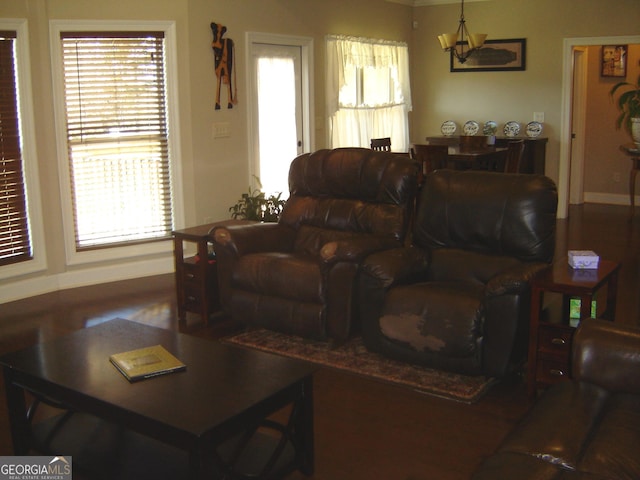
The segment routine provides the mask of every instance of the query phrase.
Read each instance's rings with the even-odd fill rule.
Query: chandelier
[[[461,12],[459,21],[459,25],[455,33],[445,33],[438,36],[438,39],[444,51],[453,53],[460,63],[465,63],[468,57],[473,53],[482,47],[488,34],[471,34],[467,31],[464,15],[464,0],[461,0]]]

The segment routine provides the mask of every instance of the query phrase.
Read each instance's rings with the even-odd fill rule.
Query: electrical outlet
[[[621,176],[619,172],[613,172],[612,176],[613,180],[615,183],[619,183],[621,180]]]
[[[545,116],[544,112],[534,112],[533,115],[533,121],[544,123],[545,119],[544,121]]]
[[[214,222],[213,217],[205,217],[203,223],[206,224],[212,223]]]

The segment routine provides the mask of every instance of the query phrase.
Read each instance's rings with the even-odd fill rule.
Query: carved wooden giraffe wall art
[[[214,53],[215,65],[215,72],[217,79],[215,106],[216,111],[220,109],[220,96],[222,83],[227,86],[228,102],[227,108],[231,109],[237,102],[237,91],[234,67],[234,43],[232,39],[222,38],[227,31],[227,27],[217,23],[210,23],[213,36],[212,47]]]

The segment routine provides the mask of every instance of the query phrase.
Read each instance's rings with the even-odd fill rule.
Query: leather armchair
[[[555,385],[543,393],[530,411],[505,439],[499,449],[483,463],[473,476],[473,480],[549,479],[631,480],[640,478],[640,458],[638,451],[640,440],[640,328],[634,326],[593,319],[584,319],[574,334],[572,349],[572,379]]]
[[[361,262],[373,252],[401,245],[405,239],[415,200],[418,164],[408,157],[360,148],[343,148],[303,154],[292,161],[289,176],[290,195],[278,222],[228,226],[214,229],[212,233],[218,261],[220,291],[223,308],[228,311],[233,319],[246,326],[261,327],[313,339],[343,341],[358,329],[355,293],[355,282]]]
[[[530,304],[530,279],[540,270],[549,266],[554,254],[557,194],[554,182],[545,176],[505,174],[489,172],[440,170],[427,174],[419,198],[411,246],[372,254],[364,263],[358,286],[363,300],[361,311],[363,338],[368,349],[398,360],[470,375],[503,376],[526,358]]]

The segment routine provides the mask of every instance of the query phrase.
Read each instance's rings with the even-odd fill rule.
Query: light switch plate
[[[230,127],[228,122],[217,122],[212,124],[212,132],[213,138],[221,138],[230,137]]]

